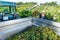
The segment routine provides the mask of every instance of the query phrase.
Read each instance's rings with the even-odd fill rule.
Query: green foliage
[[[56,14],[58,18],[57,17],[56,22],[60,22],[60,6],[58,4],[57,6],[51,5],[53,6],[49,5],[42,5],[39,7],[37,6],[36,8],[32,9],[32,12],[36,11],[36,10],[40,12],[41,14],[44,9],[46,15],[46,19],[51,20],[53,20],[53,18]]]
[[[7,11],[8,13],[8,7],[0,7],[0,12],[3,12]]]
[[[16,10],[19,15],[23,18],[25,17],[27,17],[29,16],[32,15],[33,12],[37,10],[38,12],[42,13],[43,9],[45,12],[46,13],[46,19],[48,19],[48,20],[53,20],[54,15],[57,15],[58,18],[55,20],[53,21],[60,22],[60,12],[57,11],[60,11],[60,5],[57,5],[56,2],[45,3],[45,4],[43,4],[41,6],[37,6],[37,7],[31,10],[30,10],[28,12],[26,11],[28,9],[35,5],[36,3],[33,2],[30,2],[28,3],[26,2],[27,3],[19,2],[19,3],[17,3]],[[8,9],[8,7],[0,7],[0,12],[4,12],[9,10],[7,10]],[[30,11],[32,12],[30,13]],[[25,13],[24,12],[25,12]],[[28,13],[29,12],[29,13]],[[36,16],[36,15],[35,15]],[[38,16],[37,17],[38,17]]]
[[[19,13],[20,17],[22,18],[31,16],[31,11],[29,10],[23,10],[23,11]]]
[[[17,13],[21,12],[22,11],[32,7],[32,6],[36,4],[34,3],[30,2],[32,3],[24,3],[21,5],[17,5],[16,9],[17,7]]]
[[[11,36],[5,40],[60,40],[60,36],[59,36],[55,33],[53,31],[51,27],[47,27],[39,26],[40,27],[36,27],[28,28],[24,31],[22,33],[18,33],[12,36]]]
[[[52,6],[53,5],[57,5],[57,4],[56,0],[55,2],[47,2],[43,4],[41,2],[41,5],[48,5]]]

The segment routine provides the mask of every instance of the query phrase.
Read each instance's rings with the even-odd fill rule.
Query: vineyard
[[[60,22],[60,6],[55,6],[45,5],[47,6],[42,5],[41,7],[37,7],[31,11],[33,11],[38,10],[40,13],[44,10],[46,14],[46,19],[51,20],[53,19],[55,15],[57,16],[55,20],[53,21]]]
[[[28,16],[34,15],[33,13],[34,11],[38,11],[39,12],[39,14],[37,13],[35,14],[36,17],[36,14],[37,14],[38,17],[40,13],[42,13],[42,11],[45,11],[45,14],[46,14],[46,19],[48,19],[48,20],[56,21],[56,22],[60,22],[60,5],[57,5],[57,4],[51,4],[50,5],[48,4],[48,5],[41,5],[41,6],[38,6],[35,8],[31,10],[27,10],[32,7],[32,6],[37,5],[33,3],[24,4],[20,6],[17,6],[17,11],[19,13],[19,15],[23,17],[24,16],[28,17]],[[27,11],[29,11],[27,12]],[[55,16],[57,16],[55,17]],[[39,18],[39,17],[38,18]],[[55,18],[55,19],[54,19]]]
[[[19,3],[18,2],[16,7],[16,13],[19,15],[20,18],[20,20],[17,19],[17,21],[16,20],[13,20],[14,22],[12,22],[12,19],[11,22],[13,23],[9,26],[9,25],[6,24],[9,28],[11,25],[19,24],[19,25],[16,26],[17,27],[16,29],[18,28],[17,26],[19,26],[19,28],[22,26],[23,27],[24,25],[28,25],[30,22],[32,25],[34,24],[31,23],[36,22],[36,24],[38,25],[38,23],[40,23],[39,25],[41,24],[43,24],[42,22],[44,22],[44,24],[49,25],[49,26],[32,26],[32,27],[29,27],[22,31],[13,35],[12,35],[5,40],[60,40],[60,36],[53,31],[52,26],[55,25],[54,27],[56,26],[55,24],[57,23],[58,25],[60,27],[59,23],[60,24],[60,5],[56,4],[55,2],[45,3],[45,4],[37,5],[37,3],[34,3],[35,2],[23,3],[23,2],[19,2]],[[8,7],[0,7],[0,12],[5,12],[5,11],[8,11]],[[40,14],[42,14],[42,11],[44,11],[45,12],[45,19],[39,19],[40,18]],[[32,8],[34,5],[37,5],[35,8]],[[31,19],[28,20],[27,19],[30,17],[31,17]],[[22,18],[27,18],[22,20]],[[34,19],[35,18],[35,20],[32,20],[32,18]],[[26,24],[26,20],[27,20],[27,24]],[[20,22],[22,25],[20,26]],[[31,10],[28,9],[32,8]],[[41,21],[39,22],[39,20]],[[52,25],[51,27],[50,25]],[[14,28],[14,26],[12,26]],[[28,17],[28,18],[25,17]],[[50,22],[50,23],[47,22]],[[47,19],[45,20],[45,19]],[[14,22],[16,22],[14,23]],[[49,25],[49,24],[51,24]],[[24,21],[23,21],[24,20]],[[42,20],[42,21],[41,20]],[[21,22],[22,21],[22,22]],[[40,23],[41,22],[41,23]],[[25,24],[24,24],[25,23]],[[23,25],[24,24],[24,25]],[[23,25],[23,26],[22,26]]]
[[[43,12],[41,11],[45,11],[46,17],[46,19],[58,22],[60,22],[60,5],[58,5],[55,3],[54,2],[52,3],[41,4],[40,6],[37,6],[31,10],[27,10],[29,9],[35,5],[37,5],[37,3],[32,2],[28,3],[17,3],[16,10],[18,14],[19,14],[21,18],[28,17],[32,15],[33,15],[37,17],[38,16],[39,19],[39,14]],[[2,12],[7,11],[8,7],[0,7],[0,12]],[[39,12],[34,15],[33,13],[35,12],[33,11],[37,11]],[[36,15],[36,14],[37,14],[38,15]],[[56,17],[55,18],[55,16],[56,16]]]

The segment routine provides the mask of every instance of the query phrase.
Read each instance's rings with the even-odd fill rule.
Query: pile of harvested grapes
[[[16,34],[11,36],[5,40],[60,40],[60,36],[59,36],[55,33],[53,31],[51,27],[47,27],[39,26],[40,27],[36,27],[28,28],[22,32]]]

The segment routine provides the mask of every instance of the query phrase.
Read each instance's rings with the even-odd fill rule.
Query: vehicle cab
[[[13,20],[21,18],[20,17],[18,13],[16,13],[16,3],[14,2],[10,2],[0,1],[1,4],[0,5],[1,9],[5,9],[1,12],[0,10],[1,14],[0,12],[0,21],[4,21]]]

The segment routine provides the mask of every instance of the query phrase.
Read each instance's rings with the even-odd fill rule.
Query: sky
[[[59,3],[60,3],[60,1],[58,0],[0,0],[0,1],[4,1],[15,2],[32,2],[43,3],[47,2],[56,1]]]

